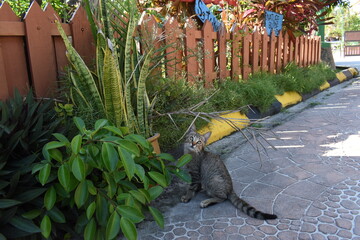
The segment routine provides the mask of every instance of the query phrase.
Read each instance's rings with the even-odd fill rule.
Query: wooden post
[[[266,31],[265,30],[262,34],[262,44],[261,53],[262,51],[261,58],[261,69],[262,71],[267,72],[269,71],[268,56],[269,37]]]
[[[198,77],[198,72],[199,68],[196,56],[195,55],[197,49],[197,45],[196,36],[198,31],[197,31],[195,26],[196,26],[192,19],[188,19],[185,30],[185,44],[186,58],[187,66],[186,64],[187,70],[187,78],[188,82],[193,83],[195,82],[197,75]]]
[[[51,33],[51,26],[53,19],[44,12],[36,2],[33,2],[25,17],[25,27],[27,38],[27,42],[28,54],[30,62],[30,68],[34,90],[37,97],[50,97],[54,96],[57,86],[57,73],[54,48]]]
[[[269,72],[272,74],[276,73],[275,72],[275,55],[276,47],[275,49],[276,43],[276,38],[275,33],[273,30],[270,37],[270,45],[269,66]]]
[[[251,73],[250,60],[250,42],[252,38],[251,32],[250,34],[246,28],[243,38],[242,55],[242,77],[244,80],[248,79],[249,74]]]
[[[165,35],[166,53],[166,74],[169,78],[173,78],[176,79],[181,78],[182,68],[182,53],[179,42],[182,32],[179,28],[179,26],[178,22],[175,18],[171,18],[164,24]]]
[[[300,66],[299,48],[300,42],[300,37],[296,37],[295,39],[294,48],[294,61],[296,65]]]
[[[258,72],[259,70],[259,61],[260,41],[261,37],[259,32],[257,29],[252,35],[253,38],[252,39],[253,44],[252,45],[253,49],[252,60],[252,73]]]

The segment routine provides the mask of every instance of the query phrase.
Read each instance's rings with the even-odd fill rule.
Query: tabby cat
[[[184,145],[184,154],[188,154],[192,155],[193,159],[187,166],[192,179],[192,181],[185,195],[181,197],[181,201],[186,203],[194,197],[195,193],[203,189],[210,198],[202,201],[199,205],[203,208],[216,203],[229,199],[233,205],[249,216],[258,219],[277,219],[276,215],[264,213],[259,211],[237,196],[233,189],[231,177],[224,164],[218,155],[208,152],[204,148],[211,134],[211,131],[203,135],[196,132],[194,124],[187,135]]]

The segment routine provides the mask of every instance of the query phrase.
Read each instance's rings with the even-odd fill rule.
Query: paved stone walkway
[[[240,133],[234,134],[210,146],[211,151],[220,152],[231,174],[237,194],[260,210],[278,215],[278,219],[267,221],[252,219],[233,207],[229,201],[201,209],[199,203],[207,197],[201,192],[190,203],[177,203],[164,213],[166,221],[165,229],[161,229],[151,221],[139,228],[139,239],[216,239],[279,240],[326,240],[349,239],[360,240],[360,77],[332,88],[269,119],[272,124],[280,124],[271,130],[274,134],[267,133],[267,139],[277,150],[269,149],[261,152],[262,157],[260,161],[257,153],[249,143],[236,145],[241,137]],[[179,193],[173,193],[178,197]]]

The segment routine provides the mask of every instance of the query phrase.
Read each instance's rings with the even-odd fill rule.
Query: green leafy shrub
[[[38,222],[32,220],[40,214],[42,204],[40,196],[46,191],[46,188],[41,187],[31,173],[31,164],[38,162],[38,156],[44,144],[50,140],[52,134],[59,125],[60,119],[55,118],[56,114],[54,110],[54,105],[53,101],[46,100],[36,101],[31,90],[24,99],[16,90],[13,98],[5,102],[0,102],[0,111],[1,115],[0,128],[0,239],[26,237],[40,232],[40,228],[37,226]]]
[[[162,193],[164,187],[169,185],[173,174],[189,182],[189,177],[183,170],[179,169],[192,159],[190,155],[185,155],[177,161],[169,154],[155,154],[151,145],[143,136],[128,133],[129,129],[125,127],[116,128],[104,119],[96,121],[94,129],[90,130],[86,129],[84,122],[79,118],[73,118],[79,132],[73,139],[69,140],[62,134],[54,134],[57,140],[47,143],[43,149],[44,160],[33,167],[33,172],[37,173],[37,177],[40,183],[47,188],[44,198],[44,206],[41,218],[41,225],[42,235],[46,238],[56,235],[65,225],[71,229],[71,235],[77,234],[86,239],[113,239],[121,233],[128,239],[137,239],[136,224],[144,220],[144,211],[150,212],[159,226],[163,227],[164,221],[161,213],[149,204]],[[59,220],[51,218],[51,212],[55,209],[64,213]]]

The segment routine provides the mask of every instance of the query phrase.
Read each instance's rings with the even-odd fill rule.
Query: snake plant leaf
[[[153,50],[151,49],[146,55],[146,56],[141,69],[139,78],[138,82],[137,97],[137,118],[139,126],[140,134],[147,136],[146,133],[149,132],[149,129],[146,129],[145,119],[147,119],[147,115],[146,108],[144,108],[145,101],[144,101],[146,97],[146,87],[145,83],[150,71],[151,58],[152,56]]]
[[[122,88],[121,77],[118,66],[117,62],[110,49],[106,47],[105,52],[104,61],[103,76],[103,80],[104,94],[106,114],[109,119],[114,122],[115,125],[118,126],[122,125],[123,121],[124,112],[125,106],[123,98],[123,92]]]
[[[85,97],[91,99],[90,103],[94,103],[94,105],[99,112],[104,112],[104,108],[103,103],[98,90],[92,74],[81,57],[74,48],[71,44],[64,31],[61,26],[61,25],[57,20],[56,24],[59,32],[65,44],[67,51],[67,56],[70,62],[78,74],[84,82],[76,82],[79,84],[78,87],[82,87],[81,92],[86,93]]]

